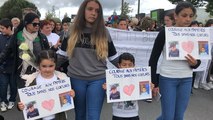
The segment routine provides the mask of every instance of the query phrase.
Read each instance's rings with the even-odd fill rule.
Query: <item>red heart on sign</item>
[[[53,109],[54,105],[54,99],[49,99],[51,100],[46,100],[42,102],[42,107],[50,111]]]
[[[124,86],[123,90],[125,94],[129,95],[127,96],[131,96],[131,95],[134,90],[135,87],[132,83],[131,85],[127,86],[129,85]]]
[[[192,41],[188,41],[186,42],[182,42],[182,46],[183,50],[187,52],[187,53],[191,53],[193,51],[194,47],[194,43]]]

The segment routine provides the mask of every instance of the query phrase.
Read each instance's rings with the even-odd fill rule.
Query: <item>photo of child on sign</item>
[[[36,102],[35,101],[31,101],[33,102],[29,102],[29,103],[25,105],[27,106],[26,109],[27,114],[27,118],[32,118],[38,116],[39,116],[39,112],[37,108],[36,107]]]
[[[150,95],[150,90],[149,92],[150,86],[149,81],[143,81],[145,82],[141,82],[139,83],[140,89],[140,96],[143,97],[149,97]]]
[[[117,84],[113,84],[112,86],[111,84],[110,95],[110,100],[120,99],[120,93],[118,89],[119,85]]]
[[[170,44],[169,47],[169,57],[179,57],[179,53],[178,42],[176,41],[172,41],[174,42],[168,43]]]
[[[207,56],[209,54],[208,49],[209,49],[208,42],[206,41],[199,41],[198,43],[199,51],[199,55],[202,56]]]
[[[63,109],[68,109],[72,107],[72,101],[71,97],[70,92],[67,92],[59,94],[60,102],[62,110]]]

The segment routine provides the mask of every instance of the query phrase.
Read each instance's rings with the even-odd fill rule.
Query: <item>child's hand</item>
[[[152,93],[153,97],[157,96],[157,94],[159,91],[159,87],[156,87],[152,89]]]
[[[153,90],[154,86],[154,84],[152,83],[150,83],[151,87],[151,90]]]
[[[18,109],[20,110],[24,110],[25,107],[24,103],[20,102],[18,102]]]
[[[102,86],[103,89],[106,90],[106,84],[105,82]]]
[[[72,89],[71,88],[70,94],[72,97],[73,99],[75,96],[75,91]]]

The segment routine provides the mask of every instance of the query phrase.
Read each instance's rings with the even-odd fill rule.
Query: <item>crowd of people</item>
[[[32,12],[27,13],[22,20],[14,17],[13,19],[4,18],[0,20],[0,105],[1,113],[11,109],[15,106],[15,102],[18,101],[18,109],[22,110],[29,108],[21,101],[17,100],[17,89],[33,85],[46,83],[59,80],[55,72],[60,70],[60,74],[66,74],[65,76],[70,78],[72,88],[71,95],[74,99],[75,109],[75,120],[99,120],[106,92],[106,80],[105,71],[107,68],[107,59],[118,68],[132,68],[135,64],[135,57],[129,53],[124,53],[119,56],[113,43],[107,27],[112,27],[117,29],[133,31],[160,31],[154,43],[149,62],[149,66],[151,66],[151,79],[154,86],[153,90],[153,96],[157,96],[158,92],[162,95],[161,100],[161,115],[155,119],[160,120],[183,120],[185,111],[187,107],[193,85],[194,89],[200,87],[206,90],[213,89],[213,75],[213,63],[211,62],[207,78],[204,82],[201,79],[203,72],[198,72],[193,74],[193,69],[197,68],[201,62],[189,54],[185,56],[186,60],[167,60],[165,56],[165,27],[204,27],[203,24],[193,20],[196,14],[196,10],[192,4],[188,2],[180,2],[173,11],[166,13],[164,17],[164,25],[157,25],[157,22],[150,17],[145,17],[141,19],[135,18],[122,18],[118,16],[111,16],[108,21],[104,22],[103,17],[103,10],[102,6],[98,0],[84,0],[80,7],[73,23],[71,23],[71,19],[67,17],[62,20],[58,19],[40,20],[40,18],[36,13]],[[112,105],[113,111],[112,120],[139,120],[141,116],[137,115],[139,110],[137,101],[130,101],[126,102],[120,102],[119,105],[132,104],[136,105],[135,109],[129,110],[123,109],[119,109],[117,102]],[[45,120],[66,120],[66,113],[64,112],[42,118]],[[23,79],[23,75],[36,73],[35,72],[39,73],[30,84],[26,84],[26,80]],[[163,57],[160,67],[156,68],[161,52]],[[213,19],[209,19],[206,24],[205,27],[213,26]],[[157,69],[161,70],[157,74]],[[10,98],[8,98],[8,90]],[[195,79],[195,85],[193,81]]]

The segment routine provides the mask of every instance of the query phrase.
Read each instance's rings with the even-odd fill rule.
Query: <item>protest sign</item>
[[[152,97],[151,86],[150,87],[151,81],[151,76],[150,67],[138,67],[134,68],[118,69],[110,69],[106,70],[106,85],[107,97],[107,101],[108,103],[115,102],[126,101],[135,100],[148,99]]]
[[[39,85],[31,86],[19,89],[18,90],[21,102],[22,102],[25,104],[25,108],[23,111],[24,116],[25,120],[33,120],[41,118],[58,113],[69,110],[69,109],[73,109],[74,107],[73,99],[70,94],[71,88],[70,79],[68,78],[64,80],[58,80],[50,83]]]
[[[192,55],[194,58],[199,59],[211,59],[211,52],[210,41],[210,29],[205,27],[166,27],[166,40],[165,44],[166,48],[166,58],[169,60],[183,60],[187,59],[184,57],[188,54]]]
[[[110,28],[108,28],[109,31],[114,44],[119,55],[123,53],[124,52],[128,52],[132,54],[135,58],[135,66],[137,67],[141,67],[148,66],[148,63],[149,59],[152,49],[156,36],[157,38],[158,32],[150,32],[132,31],[128,31],[116,29]],[[108,67],[111,68],[115,68],[115,67],[108,62]]]

